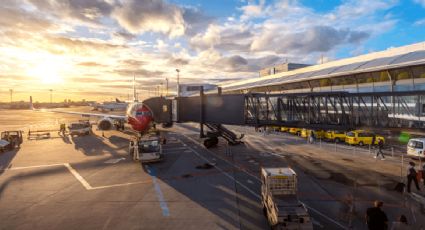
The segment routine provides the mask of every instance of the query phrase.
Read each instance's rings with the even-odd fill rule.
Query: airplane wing
[[[50,112],[67,114],[79,115],[83,117],[91,117],[104,118],[108,118],[116,120],[125,120],[128,118],[124,115],[113,115],[109,114],[91,113],[80,112],[68,111],[50,110],[47,111]]]
[[[36,109],[34,107],[32,101],[32,97],[30,97],[30,109],[32,110],[45,112],[60,113],[66,114],[79,115],[83,117],[90,117],[105,118],[109,118],[115,120],[127,120],[127,117],[124,115],[114,115],[108,114],[94,113],[78,112],[72,111],[50,110],[40,109],[42,110]]]

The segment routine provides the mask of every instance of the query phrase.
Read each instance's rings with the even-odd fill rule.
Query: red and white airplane
[[[79,115],[85,117],[95,117],[100,119],[97,122],[98,129],[104,131],[110,130],[114,128],[114,121],[123,121],[128,123],[135,132],[142,133],[146,131],[151,127],[153,120],[153,116],[151,110],[145,105],[137,100],[136,95],[135,82],[134,78],[133,85],[133,102],[128,104],[127,109],[125,115],[116,115],[96,113],[75,112],[71,111],[67,111],[49,110],[49,112],[61,113]],[[30,108],[34,111],[34,107],[32,101],[32,97],[30,97]]]

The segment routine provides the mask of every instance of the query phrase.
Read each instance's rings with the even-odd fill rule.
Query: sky
[[[168,81],[170,94],[176,89],[176,69],[180,70],[180,83],[218,83],[226,81],[258,77],[258,71],[262,68],[286,62],[318,64],[323,56],[324,62],[425,41],[425,0],[251,0],[216,0],[212,1],[176,0],[2,0],[0,6],[0,101],[10,101],[10,89],[14,101],[27,100],[31,94],[36,101],[50,101],[50,91],[55,102],[66,99],[79,100],[83,99],[100,101],[111,100],[115,98],[126,99],[131,95],[133,76],[135,76],[140,99],[158,95],[158,91],[165,93],[166,78]]]

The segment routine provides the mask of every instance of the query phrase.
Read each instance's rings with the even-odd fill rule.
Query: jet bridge
[[[201,89],[200,95],[192,97],[181,97],[172,99],[160,98],[152,98],[143,102],[153,111],[154,121],[158,123],[187,122],[196,122],[201,124],[201,137],[203,134],[203,124],[211,124],[215,127],[222,127],[217,125],[265,126],[285,126],[315,129],[323,129],[346,130],[364,127],[373,128],[425,128],[425,91],[389,92],[356,93],[342,92],[317,92],[286,94],[267,94],[263,93],[241,94],[219,94],[204,94]]]

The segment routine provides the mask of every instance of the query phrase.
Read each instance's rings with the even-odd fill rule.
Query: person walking
[[[65,123],[61,123],[60,126],[60,131],[59,132],[63,135],[61,136],[65,136],[66,128],[66,127]]]
[[[409,162],[409,165],[407,173],[407,179],[408,181],[407,186],[407,190],[409,194],[411,191],[411,182],[414,181],[416,187],[419,192],[420,190],[418,183],[417,176],[417,171],[415,169],[415,163],[413,162]]]
[[[314,132],[312,129],[309,134],[309,143],[312,144],[315,142],[315,137]]]
[[[384,230],[388,229],[388,220],[387,216],[384,211],[381,210],[383,203],[384,202],[376,200],[374,203],[374,207],[368,208],[366,212],[366,221],[369,230]]]
[[[382,151],[383,147],[384,144],[382,139],[379,139],[378,142],[378,150],[376,156],[373,158],[377,158],[380,154],[382,158],[381,159],[381,160],[385,160],[385,157]]]
[[[411,229],[409,225],[408,224],[407,219],[405,215],[401,215],[398,220],[398,221],[393,222],[392,225],[391,230],[406,230]]]

